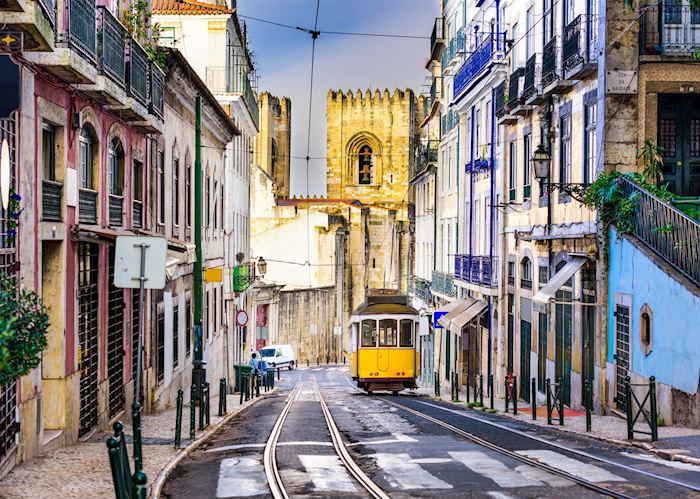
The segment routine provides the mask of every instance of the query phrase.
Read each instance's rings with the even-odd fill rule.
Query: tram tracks
[[[320,405],[330,436],[335,452],[349,474],[367,493],[371,497],[377,499],[389,499],[389,495],[382,491],[380,487],[369,478],[352,458],[343,441],[342,436],[320,391],[314,376],[313,387],[313,392]],[[279,468],[276,454],[278,442],[288,415],[301,392],[302,383],[301,379],[290,394],[286,403],[274,425],[264,448],[263,461],[266,476],[272,495],[276,499],[289,499],[289,495],[282,478]]]

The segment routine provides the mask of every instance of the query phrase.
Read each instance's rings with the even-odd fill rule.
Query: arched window
[[[108,152],[108,171],[109,193],[110,195],[123,196],[124,179],[124,150],[119,140],[115,138],[110,144]]]
[[[531,261],[527,256],[521,260],[521,288],[526,289],[532,289],[532,265]]]
[[[647,356],[651,353],[652,347],[652,321],[653,316],[652,311],[648,304],[644,304],[641,309],[640,314],[640,338],[642,347],[644,352]]]
[[[88,124],[80,130],[79,145],[80,188],[94,190],[95,186],[94,165],[96,154],[95,134],[92,128]]]
[[[374,160],[373,151],[370,146],[365,144],[360,149],[358,157],[358,183],[362,185],[367,185],[372,184],[374,172],[373,170],[374,166]]]

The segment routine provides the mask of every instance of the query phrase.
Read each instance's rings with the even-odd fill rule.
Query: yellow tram
[[[387,390],[396,394],[404,388],[416,388],[416,379],[419,374],[419,354],[416,350],[419,318],[418,312],[408,305],[408,297],[394,290],[371,290],[366,301],[353,312],[350,321],[351,372],[353,380],[357,381],[357,386],[369,393],[380,390]]]

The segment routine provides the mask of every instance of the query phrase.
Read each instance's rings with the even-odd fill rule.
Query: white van
[[[272,368],[281,367],[288,367],[289,371],[293,369],[295,365],[295,357],[291,345],[284,344],[282,345],[272,345],[264,347],[260,351],[260,357],[266,362],[267,366]]]

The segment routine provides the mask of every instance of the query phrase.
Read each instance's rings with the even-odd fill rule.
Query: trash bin
[[[241,364],[234,365],[235,379],[234,392],[241,392],[242,382],[242,375],[247,373],[248,374],[253,370],[249,365]]]

